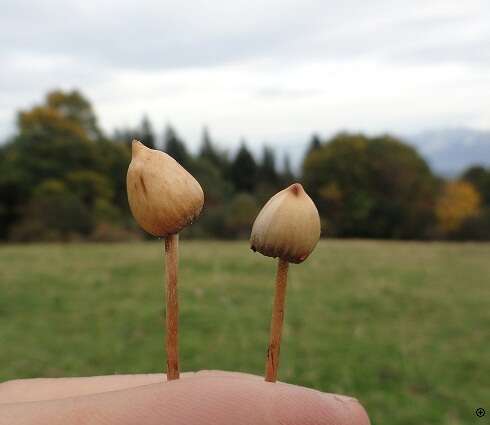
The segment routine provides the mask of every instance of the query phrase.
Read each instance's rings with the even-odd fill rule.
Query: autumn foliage
[[[470,218],[478,215],[481,201],[479,194],[471,183],[463,181],[456,181],[446,183],[436,203],[435,212],[440,232],[444,235],[449,235],[458,231],[464,222]]]

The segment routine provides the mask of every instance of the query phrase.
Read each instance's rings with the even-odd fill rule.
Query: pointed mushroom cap
[[[131,211],[138,224],[146,231],[155,236],[166,236],[177,233],[198,217],[202,209],[204,201],[204,195],[201,187],[194,177],[188,172],[176,161],[164,152],[147,148],[140,141],[132,140],[132,159],[127,172],[127,185],[128,199]]]
[[[293,263],[300,263],[306,259],[315,247],[320,237],[320,218],[316,207],[314,203],[299,183],[295,183],[275,195],[267,202],[258,215],[253,225],[250,242],[252,250],[257,251],[267,256],[280,258]]]

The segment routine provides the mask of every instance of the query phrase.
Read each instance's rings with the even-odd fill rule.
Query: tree
[[[64,106],[62,93],[55,92],[47,95],[48,103],[34,107],[30,110],[19,112],[17,122],[18,134],[13,140],[19,167],[27,171],[31,178],[31,187],[41,179],[46,178],[58,178],[75,169],[85,169],[93,167],[96,162],[97,154],[97,147],[93,135],[97,131],[94,123],[95,119],[87,101],[78,94],[74,96],[69,93],[66,97],[68,106]],[[73,103],[82,105],[78,113]],[[52,107],[53,102],[57,108]]]
[[[312,135],[307,151],[307,155],[310,153],[315,151],[321,148],[321,141],[319,135],[315,133],[315,134]]]
[[[207,161],[208,163],[217,168],[221,176],[226,177],[228,173],[229,166],[228,159],[226,153],[221,151],[217,149],[211,138],[209,131],[205,126],[202,133],[201,146],[199,152],[198,159]]]
[[[6,239],[10,228],[14,222],[18,219],[20,211],[19,210],[20,205],[28,199],[29,186],[24,182],[26,181],[25,170],[18,167],[18,158],[17,153],[12,142],[8,142],[0,148],[0,239]]]
[[[229,206],[229,213],[226,217],[226,225],[230,233],[236,236],[244,238],[249,237],[251,224],[255,218],[258,212],[257,204],[255,199],[251,194],[245,193],[238,193],[232,200]]]
[[[257,171],[257,165],[252,155],[246,146],[245,142],[242,142],[235,158],[232,162],[230,176],[236,191],[251,192],[253,191],[256,185]]]
[[[460,181],[448,182],[444,187],[441,194],[437,200],[435,211],[439,227],[443,235],[448,236],[458,231],[465,220],[478,215],[480,204],[480,197],[478,193],[471,183]]]
[[[199,152],[199,156],[201,159],[205,159],[210,163],[216,166],[220,166],[221,159],[219,154],[215,148],[211,139],[209,131],[207,127],[204,127],[202,132],[201,145]]]
[[[67,240],[76,235],[88,235],[94,227],[94,221],[93,217],[77,196],[71,192],[61,180],[53,179],[47,179],[36,187],[29,202],[22,209],[22,216],[20,221],[14,225],[10,235],[12,239],[20,241],[45,240]]]
[[[190,161],[190,156],[183,141],[180,139],[174,129],[169,125],[167,125],[164,135],[164,146],[163,150],[169,155],[171,156],[185,168],[189,167]]]
[[[113,197],[112,185],[106,177],[98,172],[86,170],[74,171],[67,174],[64,179],[67,187],[86,207],[89,210],[93,209],[98,200],[110,201]]]
[[[126,188],[126,174],[131,158],[131,153],[130,146],[104,139],[102,139],[97,144],[98,159],[96,168],[95,170],[106,177],[110,183],[113,196],[111,202],[128,216],[130,215]]]
[[[276,164],[274,151],[270,147],[264,146],[263,151],[261,162],[258,169],[258,176],[261,183],[266,183],[271,186],[277,187],[278,182],[279,178],[278,173],[276,169]]]
[[[90,139],[95,140],[101,137],[102,133],[98,126],[96,116],[89,101],[78,91],[74,90],[70,92],[64,92],[60,90],[54,90],[56,91],[49,92],[46,97],[46,107],[57,111],[63,118],[79,125]]]
[[[295,180],[295,176],[292,170],[290,158],[288,154],[285,154],[283,160],[283,169],[281,177],[281,180],[282,186],[288,186],[294,182]]]
[[[44,226],[46,231],[51,231],[61,237],[69,233],[86,235],[93,227],[93,221],[102,204],[109,205],[114,213],[117,209],[128,215],[125,176],[130,157],[130,152],[127,146],[106,140],[97,128],[95,115],[86,99],[78,92],[65,93],[57,91],[47,95],[45,102],[30,109],[19,112],[17,122],[17,132],[8,143],[0,149],[0,190],[1,194],[0,211],[2,222],[0,229],[0,237],[6,237],[14,226],[19,239],[23,229],[32,229],[31,225]],[[35,210],[41,208],[53,212],[58,202],[59,210],[54,216],[64,223],[62,228]],[[62,183],[62,188],[54,193],[43,189],[59,187],[54,182]],[[68,212],[80,220],[67,220]],[[41,199],[43,194],[47,194],[46,200]],[[48,186],[42,186],[47,182],[51,182]]]
[[[370,138],[360,134],[340,133],[320,148],[309,153],[303,162],[303,180],[306,188],[318,205],[322,217],[327,223],[331,233],[341,236],[352,236],[391,238],[404,238],[425,237],[433,221],[433,205],[438,182],[432,174],[427,164],[413,148],[390,136]]]
[[[219,169],[206,159],[200,158],[193,159],[191,170],[192,170],[192,174],[198,181],[204,190],[205,196],[205,207],[215,206],[222,204],[228,200],[231,196],[233,189],[229,181],[226,181],[223,177]]]
[[[490,240],[490,208],[483,208],[478,214],[467,217],[460,225],[458,229],[454,232],[452,232],[450,236],[460,240],[477,240],[486,241]]]
[[[47,94],[45,103],[26,111],[19,111],[17,119],[17,134],[2,148],[3,154],[0,182],[0,189],[9,201],[1,213],[6,220],[6,226],[0,232],[5,237],[8,228],[20,218],[21,207],[31,199],[34,188],[47,179],[63,179],[69,172],[96,168],[99,161],[97,151],[98,145],[96,137],[100,132],[96,125],[96,119],[89,102],[77,92],[64,93],[58,91]]]
[[[149,118],[145,115],[142,120],[140,127],[140,133],[138,139],[146,146],[154,150],[156,146],[156,138]]]
[[[482,207],[479,213],[468,218],[462,223],[459,229],[454,236],[460,239],[485,240],[490,240],[490,168],[485,168],[481,166],[474,166],[467,169],[462,176],[462,180],[473,185],[478,192],[481,200]]]
[[[479,193],[482,199],[483,205],[490,207],[490,168],[486,169],[481,166],[472,166],[465,171],[462,175],[462,180],[466,181],[472,184]]]
[[[127,147],[131,147],[132,140],[141,138],[137,129],[132,129],[128,127],[123,128],[116,128],[113,133],[112,138],[113,141],[119,144],[123,144],[127,146]]]
[[[115,129],[113,136],[113,140],[119,143],[127,145],[129,147],[131,147],[132,140],[136,139],[142,142],[146,146],[154,150],[156,146],[156,137],[154,133],[152,125],[148,117],[144,115],[141,121],[140,125],[134,128],[129,127],[119,128]]]

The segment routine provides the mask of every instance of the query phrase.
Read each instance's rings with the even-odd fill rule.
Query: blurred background
[[[376,424],[474,423],[476,407],[490,408],[488,330],[490,326],[490,215],[490,5],[488,1],[273,1],[184,1],[94,2],[8,0],[2,3],[0,18],[0,272],[0,380],[28,377],[159,371],[163,369],[162,245],[142,233],[128,211],[125,182],[132,138],[170,154],[195,176],[206,192],[202,218],[182,233],[182,351],[184,369],[220,368],[262,373],[272,298],[274,262],[248,251],[247,239],[256,214],[272,194],[299,180],[318,206],[325,238],[305,265],[293,267],[280,377],[290,382],[353,395],[362,401]]]

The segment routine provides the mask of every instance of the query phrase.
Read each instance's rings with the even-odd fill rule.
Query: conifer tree
[[[152,149],[156,148],[156,138],[150,120],[146,114],[143,118],[140,126],[139,137],[138,139],[146,146]]]
[[[169,125],[167,125],[164,135],[164,140],[163,151],[174,158],[179,163],[186,168],[188,168],[190,163],[190,156],[184,143],[178,136],[174,129]]]
[[[311,138],[310,141],[307,151],[306,155],[321,148],[321,141],[319,135],[316,133],[314,133]]]
[[[246,143],[243,141],[232,164],[230,175],[232,183],[237,191],[252,192],[256,186],[257,170],[257,165],[252,155],[246,146]]]
[[[217,150],[211,138],[208,128],[204,126],[202,134],[201,145],[199,152],[199,158],[207,160],[211,164],[218,168],[223,175],[226,161],[225,155]]]
[[[278,174],[276,169],[275,158],[275,154],[272,148],[265,146],[264,145],[262,157],[259,169],[259,178],[260,182],[268,184],[274,186],[276,186],[278,182]]]

